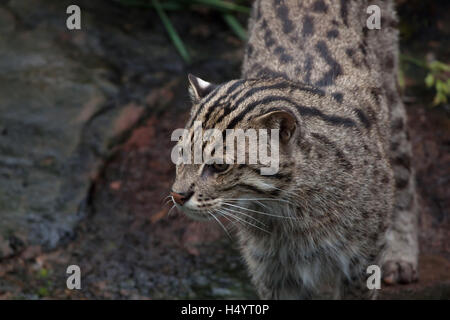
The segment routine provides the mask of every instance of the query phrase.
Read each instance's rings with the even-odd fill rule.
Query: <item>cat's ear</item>
[[[300,130],[297,118],[291,111],[287,110],[275,110],[259,116],[255,119],[263,126],[268,129],[279,129],[279,136],[281,142],[286,143],[290,141],[298,132]]]
[[[190,82],[189,91],[190,95],[193,102],[197,102],[207,95],[209,93],[215,88],[216,88],[216,85],[203,80],[190,74],[188,76],[189,84]]]

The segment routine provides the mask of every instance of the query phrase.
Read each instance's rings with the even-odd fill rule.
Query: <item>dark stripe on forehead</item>
[[[221,122],[230,112],[231,114],[232,109],[229,104],[225,106],[224,109],[223,113],[220,116],[215,122],[216,124]]]
[[[233,85],[233,90],[231,90],[231,86],[226,92],[232,92],[237,91],[235,94],[228,98],[226,103],[219,107],[225,108],[223,112],[215,122],[215,125],[219,123],[234,110],[257,94],[264,91],[269,90],[281,90],[285,89],[298,90],[308,92],[317,95],[321,96],[325,96],[325,92],[321,89],[305,85],[303,86],[284,81],[273,84],[261,86],[252,88],[241,94],[245,90],[244,86],[240,86],[236,84],[236,86]],[[203,120],[205,124],[209,121],[209,118],[213,111],[220,106],[211,105],[208,110]],[[217,101],[219,102],[223,99],[226,99],[228,95],[226,95]],[[251,104],[256,105],[260,103],[258,101]],[[239,100],[234,101],[240,94]],[[243,79],[240,83],[244,83]],[[236,90],[237,88],[241,88],[240,90]],[[262,102],[267,101],[263,99]],[[293,101],[289,103],[294,104]],[[330,121],[334,120],[332,117]]]
[[[239,100],[235,101],[231,101],[234,105],[238,106],[239,105],[244,101],[249,99],[256,94],[262,91],[268,90],[285,89],[290,87],[290,84],[287,82],[280,82],[274,84],[251,88],[240,97]]]
[[[296,106],[302,115],[307,116],[318,117],[325,121],[326,122],[332,125],[336,125],[340,126],[341,125],[345,127],[356,127],[356,123],[350,118],[332,115],[327,115],[318,109],[313,107],[300,106]]]
[[[237,88],[245,83],[245,80],[241,79],[237,80],[231,85],[230,86],[226,91],[225,94],[228,95],[234,92]]]
[[[214,110],[218,107],[223,107],[224,111],[219,118],[215,123],[219,123],[234,109],[232,105],[238,106],[244,101],[250,98],[254,95],[261,91],[276,89],[284,89],[288,88],[293,85],[286,82],[280,82],[275,84],[257,87],[252,88],[246,92],[236,102],[232,102],[246,89],[244,85],[245,81],[258,81],[256,80],[238,80],[230,86],[225,93],[217,101],[210,105],[205,115],[202,120],[202,125],[206,124],[209,120],[209,118]],[[195,119],[199,116],[201,108],[206,102],[202,104],[202,105],[197,112],[195,118],[192,119],[189,128],[193,125]],[[322,93],[318,90],[316,91],[307,89],[304,89],[318,94]],[[227,100],[227,103],[219,106],[217,104],[222,102],[223,100]],[[234,93],[231,97],[227,97],[233,93]]]
[[[217,94],[222,86],[219,85],[204,98],[198,108],[195,114],[191,119],[187,128],[190,128],[193,124],[195,120],[198,116],[202,110],[204,105],[206,104],[214,98]]]
[[[292,89],[304,91],[321,96],[325,95],[324,91],[318,88],[303,86],[295,85],[291,83],[282,81],[282,82],[271,85],[262,86],[253,88],[249,90],[236,101],[234,102],[232,98],[228,101],[237,107],[244,102],[249,99],[257,93],[263,91],[267,90],[286,89]]]
[[[237,101],[233,101],[242,91],[242,90],[238,92],[229,99],[227,105],[223,108],[225,109],[221,116],[214,122],[219,123],[233,110],[232,105],[237,107],[238,106],[245,101],[249,99],[253,96],[259,92],[267,90],[278,89],[285,89],[289,87],[289,83],[285,82],[282,82],[271,85],[262,86],[253,88],[244,93]],[[214,107],[210,107],[211,110]]]
[[[245,90],[246,86],[242,86],[238,89],[240,90],[235,90],[229,94],[233,93],[232,95],[228,97],[228,95],[226,98],[227,102],[233,101],[238,96]]]
[[[288,103],[293,106],[299,111],[301,115],[306,116],[317,117],[321,119],[331,125],[334,125],[348,127],[355,127],[356,123],[350,118],[343,117],[334,115],[327,115],[318,109],[314,107],[310,107],[298,105],[289,99],[285,97],[277,96],[268,96],[258,101],[254,102],[250,104],[235,117],[231,120],[226,129],[232,129],[248,114],[254,109],[258,106],[263,106],[276,101],[284,102]]]
[[[270,103],[274,101],[282,101],[283,99],[282,97],[276,96],[270,96],[263,98],[264,99],[252,103],[245,107],[246,108],[242,111],[235,117],[231,120],[227,127],[227,129],[233,129],[236,125],[239,122],[243,119],[245,115],[252,111],[256,106],[260,105],[264,105]]]
[[[188,128],[190,128],[195,120],[199,115],[203,108],[218,94],[220,88],[224,87],[221,85],[216,88],[203,100],[196,113],[189,124]],[[223,95],[213,104],[217,103],[220,103],[222,100],[226,98],[226,96],[232,93],[238,88],[246,81],[241,79],[237,80],[229,86],[225,93],[225,95]],[[211,113],[213,108],[210,108],[205,116],[205,122],[207,121]]]
[[[230,111],[231,113],[231,109],[229,101],[235,99],[245,88],[244,84],[245,80],[240,79],[242,80],[238,80],[228,88],[224,95],[213,104],[210,105],[207,111],[207,112],[203,118],[203,123],[205,124],[209,122],[209,119],[212,113],[216,108],[220,107],[224,108],[224,111],[219,119],[223,119]],[[224,104],[220,105],[216,105],[222,102],[223,100],[227,100],[228,102]],[[230,97],[227,97],[232,94],[234,94]],[[239,88],[241,90],[236,90]],[[216,123],[220,121],[215,121]]]
[[[204,98],[202,99],[201,103],[201,107],[205,106],[208,103],[217,95],[219,91],[223,86],[224,85],[218,85],[213,91]]]

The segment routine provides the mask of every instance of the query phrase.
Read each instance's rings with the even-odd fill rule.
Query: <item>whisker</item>
[[[169,195],[165,197],[161,200],[162,203],[166,203],[167,205],[167,201],[169,201],[171,200],[166,198],[170,198],[173,196]]]
[[[251,212],[258,213],[264,215],[280,218],[291,219],[298,219],[293,217],[288,217],[277,215],[275,215],[264,212],[254,210],[239,206],[235,205],[225,202],[222,204],[234,207]]]
[[[240,221],[244,224],[246,224],[256,228],[260,230],[269,234],[271,234],[270,232],[256,225],[251,223],[248,221],[246,221],[239,217],[235,215],[228,211],[229,209],[222,208],[226,210],[227,211],[221,211],[222,214],[227,215]]]
[[[229,208],[225,208],[223,207],[220,209],[227,209],[244,216],[249,218],[265,226],[267,226],[262,222],[260,221],[256,218],[244,212],[238,211],[233,210]],[[225,204],[229,206],[235,206],[226,202],[223,202],[223,204]],[[236,207],[238,207],[237,205]],[[240,206],[239,208],[241,208]]]
[[[173,196],[167,196],[171,198],[167,200],[164,204],[164,205],[168,205],[171,201],[174,205],[175,203]]]
[[[239,201],[239,200],[248,201],[269,201],[284,202],[288,203],[294,206],[295,206],[295,204],[285,199],[267,198],[226,198],[222,200]]]
[[[266,209],[269,209],[270,211],[269,207],[268,207],[261,202],[257,200],[255,200],[256,203]]]
[[[171,212],[176,206],[176,204],[174,204],[168,212],[167,215],[170,216]]]
[[[226,208],[222,207],[221,209],[223,210],[227,210],[244,216],[249,218],[266,227],[267,227],[267,225],[260,221],[256,218],[249,215],[240,211],[235,210],[228,208]]]
[[[217,210],[221,210],[220,209],[217,209],[213,210],[213,213],[216,213],[220,215],[220,216],[225,218],[229,223],[230,225],[231,223],[231,227],[236,228],[236,224],[237,222],[236,220],[232,220],[228,217],[224,215],[223,215]]]
[[[215,215],[208,210],[207,213],[213,217],[215,219],[225,232],[229,238],[231,241],[232,239],[232,238],[228,231],[225,227]]]
[[[228,228],[230,232],[235,232],[236,228],[237,230],[237,224],[240,222],[236,220],[232,220],[231,218],[216,210],[214,210],[214,214],[215,213],[221,217],[227,220],[228,222],[228,226],[231,226]]]

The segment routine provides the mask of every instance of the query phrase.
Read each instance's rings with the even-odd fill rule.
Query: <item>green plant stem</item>
[[[218,0],[193,0],[193,3],[194,2],[215,7],[221,9],[223,9],[245,13],[250,13],[250,8],[229,2]]]
[[[405,55],[401,54],[400,55],[400,59],[404,61],[412,63],[420,67],[427,69],[429,69],[429,68],[428,64],[410,56]]]
[[[162,8],[161,5],[158,0],[152,0],[152,3],[156,10],[169,35],[170,38],[177,50],[185,62],[189,64],[191,62],[191,58],[182,41],[169,19],[168,17]]]
[[[223,14],[223,17],[225,21],[232,30],[241,40],[246,41],[247,39],[247,33],[245,29],[243,28],[239,22],[233,15],[229,14]]]
[[[149,1],[137,0],[113,0],[116,2],[124,6],[135,7],[151,8],[155,8],[154,4],[147,2]],[[160,3],[160,7],[164,10],[181,10],[185,8],[184,4],[180,3],[180,1],[166,1],[162,3]]]

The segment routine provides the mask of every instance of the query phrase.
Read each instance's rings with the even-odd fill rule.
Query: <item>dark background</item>
[[[0,4],[0,299],[73,298],[169,299],[174,298],[257,298],[235,246],[216,224],[194,222],[174,212],[167,216],[170,206],[164,203],[174,177],[174,165],[170,162],[171,131],[184,126],[190,108],[187,90],[187,73],[192,73],[212,82],[221,82],[239,77],[244,43],[223,20],[221,11],[202,5],[166,12],[192,58],[189,65],[180,56],[155,10],[151,7],[125,6],[111,0],[90,1],[2,0]],[[415,284],[383,288],[381,298],[450,298],[450,151],[450,107],[447,102],[433,107],[435,88],[426,88],[424,80],[430,71],[422,65],[435,60],[450,64],[450,3],[446,1],[398,1],[401,36],[403,97],[409,116],[408,125],[413,145],[421,212],[420,225],[420,281]],[[69,4],[78,4],[82,11],[82,31],[69,31],[66,27],[66,9]],[[71,264],[79,264],[82,274],[82,290],[66,290],[66,267]],[[245,28],[247,16],[243,13],[232,13]]]

